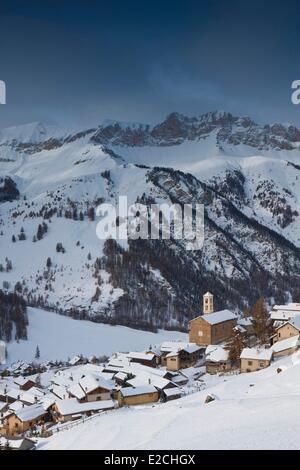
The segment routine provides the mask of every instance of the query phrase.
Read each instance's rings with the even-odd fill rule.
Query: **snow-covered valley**
[[[76,320],[54,313],[45,311],[40,309],[28,308],[28,318],[29,322],[28,333],[28,340],[13,341],[7,344],[7,351],[8,355],[5,367],[13,362],[22,361],[29,362],[36,361],[35,356],[36,348],[38,345],[40,352],[39,362],[56,361],[65,361],[81,353],[84,357],[97,356],[95,357],[109,356],[118,351],[142,350],[152,345],[165,341],[177,339],[182,340],[187,340],[187,335],[183,333],[177,332],[159,330],[158,333],[136,330],[121,326],[116,326],[97,324],[88,321],[80,320]]]

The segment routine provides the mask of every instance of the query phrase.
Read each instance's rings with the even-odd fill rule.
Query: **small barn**
[[[267,349],[244,348],[240,356],[241,364],[241,372],[245,373],[258,371],[267,367],[270,365],[273,355],[273,351],[271,348]]]
[[[231,368],[231,362],[229,359],[229,351],[223,347],[218,345],[211,345],[206,348],[205,356],[206,354],[206,372],[210,374],[215,374],[229,371]]]
[[[153,386],[150,385],[148,386],[134,388],[130,387],[120,389],[118,395],[118,402],[120,406],[128,406],[139,405],[158,402],[159,398],[159,393],[157,389]]]
[[[22,434],[27,431],[33,429],[37,425],[42,424],[45,420],[48,413],[41,404],[27,406],[16,411],[12,413],[5,418],[4,427],[7,436],[13,436]]]
[[[287,356],[292,354],[298,349],[299,345],[299,340],[300,336],[298,335],[299,336],[294,336],[281,341],[276,342],[271,348],[273,352],[274,357],[278,357]]]

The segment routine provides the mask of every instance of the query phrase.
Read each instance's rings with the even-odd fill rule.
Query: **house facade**
[[[271,338],[271,344],[275,344],[277,342],[285,340],[292,337],[297,336],[300,334],[300,317],[297,317],[294,319],[284,323],[277,327],[275,333]]]
[[[4,421],[4,434],[10,436],[14,436],[22,434],[29,430],[33,430],[36,425],[44,423],[47,415],[47,413],[41,405],[35,405],[31,406],[28,406],[17,411],[7,416]]]
[[[149,351],[147,352],[132,352],[128,354],[128,359],[133,363],[138,363],[149,367],[156,368],[157,366],[157,356],[153,353]]]
[[[207,347],[205,354],[206,356],[206,364],[205,362],[206,369],[206,373],[211,374],[215,374],[227,372],[231,370],[231,362],[229,359],[229,351],[225,349],[221,346],[215,345],[211,345]]]
[[[166,355],[166,367],[168,371],[177,371],[181,369],[189,368],[196,364],[197,361],[201,358],[204,353],[204,349],[194,344],[190,344],[185,347],[177,351],[173,351]]]
[[[158,402],[159,398],[159,393],[157,389],[153,386],[146,386],[144,387],[136,387],[138,388],[127,387],[120,390],[118,394],[118,400],[119,406],[130,406],[139,405]]]
[[[261,349],[261,350],[253,348],[245,348],[242,352],[240,357],[241,365],[241,373],[248,373],[258,371],[267,367],[269,367],[273,356],[273,349]]]
[[[59,422],[66,422],[75,420],[80,418],[83,416],[90,416],[101,411],[111,410],[115,408],[114,404],[112,400],[103,401],[99,402],[90,402],[80,403],[75,399],[69,399],[65,400],[58,400],[52,405],[51,409],[51,413],[54,421]]]

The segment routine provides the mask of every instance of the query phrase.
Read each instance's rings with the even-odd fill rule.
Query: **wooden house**
[[[183,394],[182,390],[178,387],[172,387],[174,388],[169,388],[162,391],[162,400],[164,401],[168,401],[175,400],[181,398]]]
[[[188,344],[178,350],[172,351],[166,355],[166,366],[168,371],[177,371],[186,368],[194,366],[197,362],[203,356],[204,352],[204,348],[199,347],[195,344]]]
[[[271,341],[271,345],[276,343],[277,342],[282,341],[295,336],[299,336],[300,332],[300,317],[296,317],[292,319],[283,323],[282,323],[276,328],[275,333],[270,339]]]
[[[211,345],[207,347],[205,354],[206,356],[206,372],[210,374],[214,374],[228,372],[231,368],[231,362],[229,359],[229,351],[221,346],[217,345]]]
[[[27,391],[36,386],[36,383],[33,378],[20,376],[15,378],[14,379],[14,383],[19,386],[20,389],[24,391]]]
[[[245,373],[258,371],[267,367],[270,365],[273,355],[273,351],[271,348],[267,349],[244,348],[240,356],[241,364],[241,372]]]
[[[131,363],[138,363],[149,367],[156,368],[157,366],[157,358],[155,354],[149,351],[150,352],[130,352],[127,356]]]
[[[38,404],[36,405],[26,406],[16,411],[5,417],[4,426],[5,434],[9,436],[13,436],[22,434],[29,430],[33,430],[35,426],[44,423],[48,414],[42,405]]]
[[[298,349],[299,345],[299,340],[300,336],[298,335],[299,336],[294,336],[281,341],[276,342],[271,348],[273,352],[274,357],[278,357],[287,356],[293,354]]]
[[[115,387],[115,383],[102,377],[89,374],[81,379],[78,383],[71,386],[68,391],[69,396],[76,398],[81,402],[91,402],[103,400],[110,400],[112,397],[113,390]]]
[[[83,416],[90,416],[101,411],[111,410],[115,408],[114,402],[110,400],[94,402],[89,402],[81,403],[74,399],[69,399],[65,400],[58,400],[51,406],[51,411],[53,418],[56,422],[63,422],[72,421],[80,418]]]
[[[159,393],[157,389],[153,386],[150,385],[148,386],[134,388],[130,387],[120,389],[118,395],[118,400],[119,406],[128,406],[139,405],[158,402],[159,397]]]

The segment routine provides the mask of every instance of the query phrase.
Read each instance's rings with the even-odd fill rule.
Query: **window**
[[[259,365],[259,367],[264,368],[265,365],[264,362],[260,362]]]
[[[253,362],[252,361],[248,361],[248,366],[252,366],[253,364]]]
[[[281,337],[281,333],[280,332],[278,333],[279,339]]]
[[[203,331],[198,331],[198,336],[201,337],[203,336]]]
[[[15,428],[18,428],[18,423],[15,423]]]

